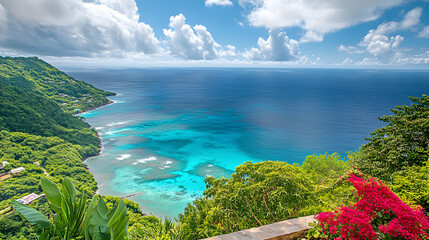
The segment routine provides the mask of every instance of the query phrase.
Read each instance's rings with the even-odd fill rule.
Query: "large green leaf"
[[[77,234],[81,234],[86,210],[87,197],[83,189],[81,189],[81,197],[77,203],[73,204],[73,213],[71,217],[72,218],[69,225],[73,236],[77,236]]]
[[[62,220],[66,222],[68,222],[68,220],[71,214],[72,203],[70,200],[70,199],[69,195],[66,195],[63,186],[62,190],[63,196],[61,200],[61,213],[58,213]]]
[[[66,197],[67,198],[71,200],[71,202],[74,202],[76,197],[76,189],[74,185],[70,179],[66,178],[64,180],[63,178],[62,192]]]
[[[39,240],[52,240],[51,236],[50,235],[49,229],[47,229],[43,231],[42,232],[39,236]]]
[[[110,230],[111,235],[111,239],[116,240],[122,239],[126,238],[127,235],[128,219],[126,208],[125,204],[124,204],[122,198],[119,203],[112,210],[113,214],[109,213],[109,219],[108,226]]]
[[[48,219],[46,217],[36,210],[32,208],[22,204],[16,201],[12,201],[12,205],[14,208],[16,210],[27,219],[30,223],[30,224],[35,226],[39,229],[48,228],[50,227],[50,223]]]
[[[41,179],[41,185],[44,192],[46,196],[50,203],[50,207],[56,212],[57,212],[61,211],[61,195],[59,190],[56,184],[47,178],[43,177]]]
[[[94,213],[94,211],[98,203],[99,199],[100,198],[96,195],[94,195],[86,211],[86,212],[83,224],[83,230],[85,238],[86,239],[91,239],[91,237],[89,231],[89,225],[91,220]]]
[[[93,239],[110,239],[110,233],[107,229],[108,220],[107,216],[108,212],[108,209],[103,199],[104,198],[100,198],[95,209],[92,217],[89,224],[88,230]]]

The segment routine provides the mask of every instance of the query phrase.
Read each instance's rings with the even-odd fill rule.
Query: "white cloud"
[[[99,0],[100,3],[106,6],[123,14],[129,18],[138,21],[139,16],[140,15],[136,14],[138,10],[136,3],[134,0]]]
[[[206,0],[205,3],[206,6],[220,5],[221,6],[230,6],[234,4],[229,0]]]
[[[247,51],[242,55],[251,60],[276,61],[287,61],[296,60],[299,54],[299,43],[295,40],[287,38],[289,37],[284,32],[278,29],[269,30],[269,36],[267,41],[260,37],[258,40],[258,44],[259,48],[253,48]]]
[[[323,34],[312,32],[314,31],[307,31],[301,39],[300,42],[319,42],[323,41]]]
[[[397,64],[402,65],[411,64],[415,65],[416,64],[429,64],[429,51],[426,51],[426,52],[422,54],[418,54],[409,56],[402,52],[397,52],[394,56],[391,61],[391,64]]]
[[[355,62],[349,58],[348,58],[344,59],[344,60],[341,64],[341,65],[345,65],[352,64]]]
[[[422,14],[422,9],[421,7],[417,7],[407,13],[405,17],[401,22],[401,28],[403,29],[407,29],[416,25],[420,22],[420,18]]]
[[[405,38],[399,35],[388,37],[387,35],[400,30],[407,30],[415,26],[419,23],[422,11],[423,10],[419,7],[410,11],[405,15],[404,19],[400,22],[393,21],[384,23],[380,25],[375,29],[370,30],[369,32],[363,39],[359,44],[359,46],[365,47],[367,51],[375,57],[386,56],[392,53],[393,50],[398,49],[399,46],[404,39]]]
[[[216,47],[220,47],[220,45],[215,42],[210,32],[208,32],[206,27],[201,25],[197,25],[193,28],[197,33],[198,37],[202,40],[203,44],[202,48],[203,50],[203,59],[212,59],[216,58]]]
[[[338,50],[340,51],[344,51],[348,53],[361,53],[363,49],[373,56],[373,58],[365,58],[361,61],[355,63],[359,65],[368,65],[391,64],[397,65],[424,64],[429,64],[429,51],[423,54],[419,54],[411,55],[406,52],[413,51],[409,49],[399,48],[400,44],[404,41],[404,37],[393,33],[403,31],[415,30],[415,28],[419,27],[420,20],[422,13],[422,8],[418,7],[408,12],[404,17],[402,21],[394,21],[382,23],[375,29],[371,29],[359,44],[359,47],[339,45]]]
[[[370,58],[365,58],[361,61],[355,63],[358,65],[381,65],[381,62],[376,59]]]
[[[361,45],[366,46],[367,51],[371,54],[376,57],[384,56],[390,54],[393,50],[398,48],[400,44],[404,39],[405,38],[399,35],[395,37],[391,36],[393,37],[388,38],[387,36],[383,35],[374,35],[370,33],[364,39],[361,44]]]
[[[396,31],[403,30],[408,30],[413,27],[417,25],[419,23],[422,12],[422,8],[418,7],[416,8],[411,10],[405,15],[404,19],[400,22],[393,21],[380,24],[375,30],[372,30],[374,35],[384,35],[392,33]]]
[[[343,51],[348,53],[349,54],[359,54],[364,52],[365,51],[357,48],[358,47],[352,46],[346,46],[342,44],[338,47],[338,48],[339,51]]]
[[[308,32],[301,41],[321,41],[323,35],[330,32],[334,32],[360,23],[374,20],[380,17],[383,10],[401,4],[404,0],[322,0],[240,0],[240,5],[250,5],[252,9],[248,16],[248,20],[252,25],[265,27],[271,29],[297,26]]]
[[[0,44],[5,48],[18,50],[26,53],[57,56],[119,56],[134,52],[150,54],[161,52],[154,34],[153,29],[148,25],[139,21],[139,16],[137,6],[134,0],[60,0],[0,0],[2,6],[7,14],[6,27],[0,36]]]
[[[419,37],[424,38],[429,38],[429,26],[426,26],[418,35]]]
[[[219,55],[220,57],[233,56],[237,56],[236,51],[236,50],[235,46],[229,45],[227,45],[225,50],[221,50],[219,51]]]
[[[171,54],[175,56],[179,56],[187,59],[196,60],[211,60],[221,56],[233,56],[235,53],[235,47],[228,45],[226,50],[222,50],[222,46],[215,41],[204,25],[197,25],[192,28],[190,25],[186,24],[186,17],[182,14],[179,15],[170,17],[170,24],[169,22],[170,29],[163,29],[164,34],[167,38],[165,43],[169,49]]]

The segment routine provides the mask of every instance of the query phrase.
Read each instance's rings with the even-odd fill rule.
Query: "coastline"
[[[90,156],[86,156],[86,157],[82,159],[82,161],[84,164],[86,169],[92,174],[89,167],[85,164],[85,161],[90,158],[93,157],[99,156],[102,152],[103,146],[100,132],[90,125],[90,130],[91,128],[94,129],[96,131],[97,137],[99,140],[98,152],[95,154]],[[78,116],[103,107],[110,105],[115,103],[115,101],[108,99],[107,103],[91,108],[84,111],[80,113],[76,114],[74,114],[74,116]],[[117,95],[116,94],[116,92],[114,95],[110,95],[113,96]],[[84,121],[84,118],[80,120]],[[97,188],[98,186],[98,181],[97,183]],[[96,192],[97,194],[98,190],[98,188]]]
[[[98,145],[98,150],[97,154],[89,156],[86,157],[82,159],[82,163],[83,163],[87,171],[89,171],[93,176],[93,174],[87,164],[84,162],[90,158],[99,156],[102,152],[103,148],[103,144],[99,130],[95,129],[94,127],[90,125],[90,128],[96,130],[97,136],[100,142],[99,147]],[[76,116],[87,113],[94,110],[110,105],[115,103],[117,103],[113,100],[108,99],[108,102],[104,104],[86,110],[80,113],[74,115]],[[120,198],[126,199],[143,194],[143,192],[139,192]],[[97,184],[97,189],[95,192],[95,194],[99,194],[99,188],[100,186],[98,182],[96,181],[95,181]],[[116,93],[114,95],[110,95],[110,96],[114,96],[118,95]],[[141,214],[145,215],[147,214],[143,213]],[[84,121],[84,118],[81,120]]]
[[[108,100],[107,102],[103,104],[98,106],[90,107],[86,109],[80,113],[77,114],[83,114],[96,109],[109,105],[115,102],[109,99]],[[114,95],[108,95],[111,96],[115,96],[116,94]]]
[[[109,105],[114,103],[115,102],[111,100],[106,97],[113,96],[116,96],[116,94],[113,95],[105,96],[107,99],[108,101],[105,103],[97,106],[91,107],[85,109],[81,112],[75,113],[71,115],[76,116],[77,116],[81,114],[84,114],[96,109]]]
[[[82,162],[84,165],[86,170],[94,177],[94,176],[90,169],[85,162],[87,160],[90,158],[98,156],[102,153],[103,146],[100,132],[94,128],[90,124],[90,128],[94,129],[96,131],[97,137],[99,140],[99,144],[97,153],[93,155],[84,157],[82,160]],[[107,103],[88,109],[80,113],[74,115],[74,116],[78,116],[78,115],[87,113],[94,110],[110,105],[115,103],[116,102],[109,99],[108,99]],[[97,190],[93,193],[95,194],[99,194],[99,183],[94,179],[97,185]],[[84,121],[84,117],[80,120]],[[116,92],[114,95],[110,95],[113,96],[117,95],[116,94]]]

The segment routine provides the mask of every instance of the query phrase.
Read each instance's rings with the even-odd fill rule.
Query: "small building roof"
[[[17,199],[17,201],[23,204],[27,205],[33,201],[41,197],[42,195],[43,197],[43,194],[39,195],[38,195],[34,193],[30,193],[32,194],[29,194],[19,199]]]
[[[15,174],[25,170],[25,168],[23,167],[19,167],[14,169],[13,168],[10,172],[12,173],[10,174]]]

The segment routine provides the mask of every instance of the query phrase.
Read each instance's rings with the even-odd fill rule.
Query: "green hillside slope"
[[[18,58],[0,57],[0,162],[3,168],[0,172],[4,177],[0,182],[0,239],[37,239],[35,232],[27,221],[23,220],[16,212],[10,212],[10,202],[31,193],[41,194],[40,177],[47,176],[58,183],[65,177],[70,178],[78,188],[83,187],[87,193],[94,194],[97,188],[97,184],[93,176],[86,168],[82,161],[87,157],[98,154],[100,142],[96,131],[78,117],[72,115],[75,109],[86,110],[109,103],[106,96],[114,94],[96,88],[84,82],[76,80],[43,61],[36,58]],[[45,198],[33,201],[32,205],[48,215],[49,213]],[[10,170],[24,166],[24,171],[14,175],[7,174]]]
[[[89,125],[78,118],[64,112],[58,105],[53,102],[35,94],[30,91],[25,91],[18,88],[0,82],[0,129],[12,132],[21,132],[48,137],[55,136],[74,144],[79,144],[87,147],[87,151],[86,155],[92,155],[96,154],[99,143],[95,130],[89,129]]]
[[[28,58],[24,58],[0,57],[0,79],[3,83],[18,87],[23,90],[27,91],[31,91],[50,100],[57,103],[66,112],[74,113],[88,110],[109,103],[106,97],[115,93],[100,90],[85,82],[74,79],[51,65],[36,57]]]

